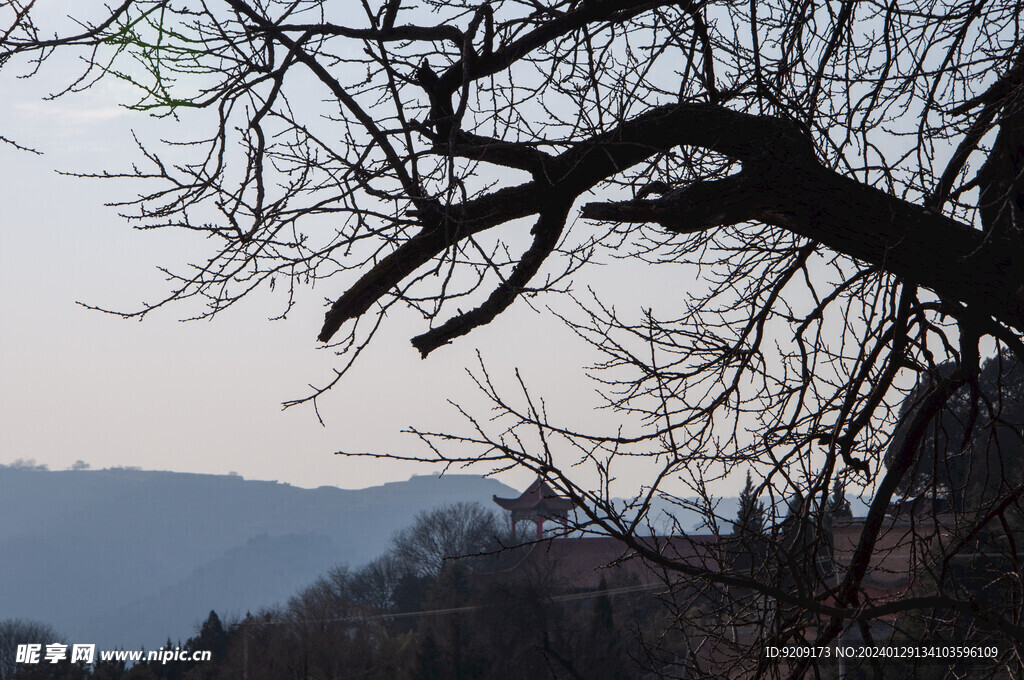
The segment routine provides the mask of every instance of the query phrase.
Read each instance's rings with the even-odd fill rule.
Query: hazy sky
[[[40,157],[0,144],[0,186],[4,227],[0,233],[0,367],[2,371],[0,464],[28,458],[60,470],[80,459],[95,467],[124,466],[213,473],[235,471],[248,478],[274,479],[304,486],[362,487],[429,471],[427,467],[333,456],[334,451],[405,451],[417,444],[402,428],[445,429],[461,422],[446,400],[480,403],[464,369],[475,364],[478,347],[494,377],[511,385],[517,365],[554,414],[615,429],[605,412],[595,414],[593,388],[579,371],[588,353],[556,319],[518,304],[495,323],[422,360],[407,340],[426,328],[396,320],[348,379],[320,403],[326,426],[321,428],[311,408],[299,407],[282,412],[281,401],[305,395],[308,383],[324,383],[339,360],[314,342],[323,315],[321,300],[343,291],[323,288],[306,297],[285,322],[267,322],[279,309],[259,295],[210,322],[178,323],[197,308],[171,307],[136,323],[84,309],[75,302],[131,310],[167,290],[156,265],[180,266],[199,257],[193,234],[135,231],[103,202],[128,195],[112,182],[65,177],[54,170],[93,172],[122,170],[137,158],[131,134],[173,137],[183,130],[118,107],[132,95],[115,84],[103,83],[85,93],[47,103],[40,98],[65,75],[53,68],[35,79],[15,81],[9,69],[0,83],[6,101],[0,109],[0,134],[45,153]],[[601,275],[615,277],[614,293],[648,306],[652,290],[673,290],[674,286],[649,285],[657,275],[624,263]],[[530,481],[526,473],[503,475],[503,481],[521,487]]]

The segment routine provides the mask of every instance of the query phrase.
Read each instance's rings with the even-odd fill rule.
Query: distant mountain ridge
[[[493,495],[507,496],[518,492],[495,480],[468,475],[416,476],[407,481],[357,490],[324,487],[308,489],[272,482],[246,480],[234,475],[210,475],[121,469],[53,471],[0,466],[0,593],[0,619],[19,617],[46,622],[76,642],[95,643],[101,647],[156,648],[168,639],[186,638],[212,608],[228,617],[283,601],[335,564],[359,565],[384,552],[394,531],[408,525],[417,513],[444,503],[477,501],[489,506]]]
[[[329,486],[307,489],[274,482],[246,480],[236,475],[212,475],[121,469],[50,471],[34,468],[0,466],[0,619],[25,618],[50,624],[71,642],[96,643],[100,648],[153,649],[167,642],[187,639],[212,608],[228,620],[286,600],[335,565],[358,566],[384,553],[394,532],[410,524],[417,513],[447,503],[475,501],[492,508],[492,496],[517,497],[520,492],[492,479],[469,475],[415,476],[406,481],[351,491]],[[658,534],[673,531],[663,512],[673,511],[682,531],[709,533],[699,512],[657,501],[648,517]],[[735,517],[738,499],[723,498],[717,508],[719,518]],[[864,506],[855,499],[855,515]]]

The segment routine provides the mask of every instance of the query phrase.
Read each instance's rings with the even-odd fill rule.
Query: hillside
[[[383,553],[393,532],[409,524],[417,513],[450,502],[477,501],[490,508],[493,495],[509,497],[520,493],[497,481],[469,475],[415,476],[406,481],[357,490],[328,487],[305,489],[275,482],[251,481],[238,477],[122,469],[55,471],[0,466],[0,583],[0,619],[20,617],[48,623],[74,642],[96,643],[99,647],[156,648],[168,640],[186,639],[213,608],[228,620],[286,600],[337,563],[357,566]],[[684,529],[705,533],[699,514],[659,502],[649,515],[658,532],[672,531],[662,512],[673,511]],[[725,497],[717,509],[722,518],[735,516],[737,499]],[[855,512],[864,506],[855,500]]]
[[[49,623],[73,641],[108,646],[155,648],[168,639],[186,638],[212,608],[229,617],[283,601],[334,564],[360,565],[384,551],[393,532],[409,523],[416,513],[446,502],[475,501],[490,505],[492,496],[516,493],[498,481],[468,475],[416,476],[406,481],[356,491],[329,487],[304,489],[274,482],[250,481],[239,477],[118,469],[103,470],[53,471],[0,467],[0,583],[0,619],[22,617]]]

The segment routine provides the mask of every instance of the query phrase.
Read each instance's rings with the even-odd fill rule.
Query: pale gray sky
[[[322,289],[304,298],[286,322],[267,322],[279,308],[261,295],[209,322],[178,323],[197,308],[171,307],[138,323],[86,310],[75,301],[130,310],[166,291],[157,265],[179,266],[198,257],[191,234],[134,231],[103,202],[124,195],[114,183],[59,176],[55,169],[94,172],[127,168],[136,157],[131,134],[169,136],[170,121],[155,121],[117,106],[117,101],[130,101],[130,93],[106,83],[79,95],[45,103],[40,97],[57,84],[46,70],[43,78],[16,82],[6,73],[0,127],[4,135],[45,153],[39,157],[0,145],[3,228],[0,232],[0,371],[3,377],[0,392],[0,463],[29,458],[59,470],[81,459],[96,467],[123,466],[215,473],[235,471],[249,478],[274,479],[304,486],[362,487],[429,471],[424,467],[332,456],[333,451],[405,451],[417,443],[399,430],[410,425],[436,430],[461,423],[446,399],[472,404],[477,395],[463,368],[474,365],[478,347],[494,376],[511,384],[516,365],[557,415],[614,430],[607,413],[594,413],[593,389],[579,371],[586,354],[580,342],[548,314],[538,314],[520,304],[493,324],[422,361],[407,340],[425,328],[397,319],[350,376],[320,404],[327,426],[320,427],[311,408],[301,406],[282,413],[281,401],[306,394],[306,384],[326,382],[339,359],[315,346],[323,311],[319,300],[342,291]],[[620,295],[649,305],[651,274],[620,278]],[[502,476],[512,485],[525,486],[528,474]]]

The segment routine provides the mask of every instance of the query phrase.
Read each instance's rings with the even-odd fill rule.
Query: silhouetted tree
[[[218,667],[226,661],[229,642],[229,636],[216,612],[211,610],[207,618],[201,625],[197,635],[189,639],[183,647],[190,653],[201,651],[210,651],[212,660],[203,662],[186,662],[174,664],[176,668],[181,669],[188,680],[205,680],[214,678],[218,676]]]
[[[419,513],[411,525],[396,532],[393,538],[390,553],[398,563],[400,570],[422,576],[434,576],[440,573],[451,560],[476,556],[500,548],[499,538],[504,533],[494,513],[478,503],[455,503]]]
[[[1004,353],[984,360],[977,377],[954,392],[944,406],[928,421],[916,450],[911,469],[898,486],[899,492],[909,497],[947,498],[961,512],[1003,498],[1024,480],[1024,387],[1024,365],[1016,355]],[[937,367],[935,376],[925,375],[901,406],[901,417],[905,423],[909,420],[936,379],[950,374],[955,368],[950,362]],[[901,429],[897,434],[886,456],[887,464],[903,442],[904,433]]]
[[[428,630],[420,639],[416,657],[416,664],[413,674],[413,680],[441,680],[447,675],[444,671],[444,665],[438,645],[432,633]]]
[[[583,677],[595,680],[617,680],[630,677],[629,668],[635,670],[635,666],[624,652],[629,633],[616,625],[612,600],[607,594],[608,586],[603,575],[597,588],[598,594],[592,601],[592,612],[587,631],[587,637],[580,646],[580,652],[575,656],[578,660],[576,665]]]
[[[28,672],[32,670],[32,666],[18,666],[16,662],[18,646],[24,644],[41,644],[44,651],[47,644],[64,642],[64,637],[56,632],[51,626],[43,623],[17,618],[0,621],[0,680],[7,680],[15,675],[16,671]],[[22,673],[18,673],[18,677],[22,677]],[[44,656],[41,650],[40,657]]]
[[[759,499],[749,471],[746,476],[745,484],[738,499],[738,513],[731,532],[737,536],[757,536],[763,534],[765,527],[766,516],[764,503]]]
[[[98,160],[101,176],[140,183],[139,199],[120,206],[139,226],[184,228],[210,236],[192,266],[170,267],[167,296],[124,316],[141,316],[166,303],[192,299],[208,304],[188,316],[215,316],[254,290],[282,288],[281,315],[313,284],[333,296],[317,337],[355,359],[399,306],[410,309],[424,325],[412,344],[424,356],[501,317],[518,300],[569,291],[581,267],[620,259],[650,267],[604,277],[606,296],[635,291],[642,313],[581,296],[554,310],[601,355],[596,375],[609,408],[606,427],[584,432],[558,421],[526,388],[516,397],[498,390],[482,366],[476,374],[490,409],[486,420],[468,406],[466,432],[418,432],[433,448],[391,458],[526,467],[578,502],[585,527],[614,536],[641,557],[704,583],[739,584],[822,618],[817,643],[833,641],[846,624],[925,606],[911,597],[883,605],[866,601],[864,585],[893,497],[922,458],[919,444],[950,399],[977,401],[983,348],[1024,357],[1024,221],[1021,9],[1017,3],[795,3],[778,0],[745,4],[657,0],[469,0],[421,5],[392,0],[349,5],[318,0],[125,0],[111,7],[77,4],[66,26],[29,0],[0,4],[0,66],[5,74],[43,74],[47,61],[69,53],[84,71],[62,93],[111,77],[138,87],[137,109],[160,114],[185,143],[141,140],[140,163],[119,173]],[[653,502],[691,488],[707,497],[708,485],[739,466],[755,469],[774,494],[769,512],[799,498],[801,523],[825,501],[836,475],[870,485],[875,492],[850,565],[838,586],[797,589],[669,559],[643,540],[640,521]],[[945,594],[942,604],[1023,645],[1018,621]],[[650,461],[650,477],[632,489],[628,515],[612,501],[617,460]],[[817,554],[792,551],[809,532],[792,528],[773,544],[813,574]],[[995,485],[988,507],[1014,503],[1015,479]],[[893,444],[900,402],[916,378],[918,386]],[[669,283],[654,279],[662,262],[683,273]],[[680,305],[672,310],[652,303],[665,288]],[[961,442],[972,442],[981,418],[967,418]],[[984,467],[991,470],[1013,443],[1005,439]],[[753,647],[744,663],[760,664]],[[982,512],[983,525],[1002,521]]]
[[[768,543],[766,522],[767,518],[765,506],[758,496],[757,490],[748,471],[746,476],[745,485],[738,499],[738,513],[732,524],[732,535],[728,542],[727,548],[732,565],[739,571],[749,574],[757,572],[765,560]],[[743,591],[745,595],[750,593]]]
[[[845,494],[845,486],[840,479],[835,479],[833,485],[832,492],[825,511],[833,518],[852,518],[852,512],[851,505]]]

